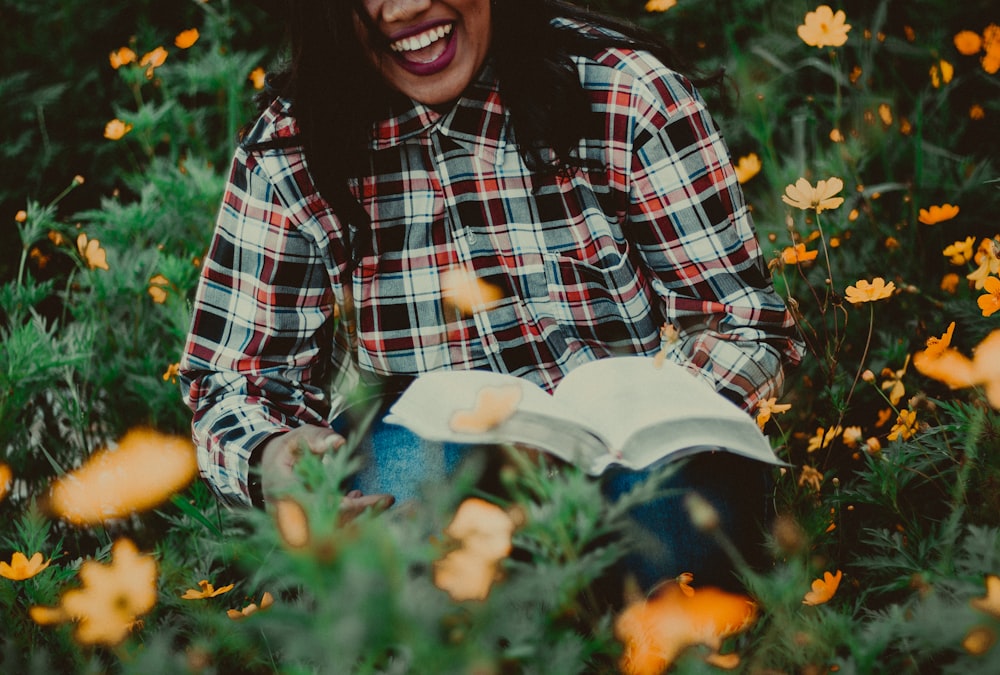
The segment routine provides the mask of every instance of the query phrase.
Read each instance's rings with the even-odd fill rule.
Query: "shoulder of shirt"
[[[293,137],[298,134],[298,125],[291,111],[291,103],[285,98],[276,98],[269,106],[262,111],[256,120],[240,139],[240,147],[248,152],[254,152],[257,147],[280,139]],[[295,145],[290,148],[280,148],[264,151],[271,152],[287,152],[291,150],[299,150]]]
[[[687,77],[673,70],[649,51],[620,47],[605,47],[590,55],[576,55],[573,59],[581,73],[582,84],[589,88],[611,86],[654,92],[658,98],[666,91],[674,101],[695,97],[695,90]],[[555,19],[554,25],[577,30],[587,35],[621,37],[620,33],[604,27],[581,23],[567,19]]]

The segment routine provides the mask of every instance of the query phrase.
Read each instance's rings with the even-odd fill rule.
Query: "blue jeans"
[[[670,494],[634,508],[629,512],[631,530],[638,535],[639,550],[627,554],[609,577],[619,579],[625,573],[633,575],[643,589],[648,590],[657,583],[685,572],[694,573],[695,583],[737,590],[742,586],[734,573],[732,562],[712,537],[692,526],[683,502],[685,492],[694,490],[711,503],[719,514],[719,529],[751,563],[758,566],[764,562],[763,527],[767,520],[767,499],[770,489],[770,468],[761,463],[724,452],[705,452],[683,461],[663,485]],[[369,494],[386,493],[394,495],[398,503],[418,498],[422,486],[446,481],[476,446],[425,441],[403,427],[387,424],[379,419],[358,447],[365,464],[353,478],[352,487]],[[651,474],[645,470],[634,471],[615,466],[600,477],[602,492],[610,500],[615,500]]]

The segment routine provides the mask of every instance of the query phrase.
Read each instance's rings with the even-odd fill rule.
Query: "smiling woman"
[[[353,430],[348,404],[359,381],[383,391],[381,415],[404,385],[424,373],[439,370],[487,370],[524,378],[550,393],[570,371],[591,361],[623,355],[666,358],[686,366],[747,411],[778,394],[786,368],[801,355],[790,316],[772,287],[729,153],[695,84],[669,66],[674,61],[662,41],[646,32],[556,0],[356,0],[347,2],[287,1],[292,60],[264,90],[261,116],[245,130],[206,261],[180,376],[192,410],[201,470],[223,499],[259,505],[279,499],[303,450],[321,454],[345,447],[351,433],[366,464],[343,495],[345,512],[421,497],[421,486],[447,480],[470,447],[431,443],[377,417],[371,432]],[[680,490],[698,489],[717,511],[720,525],[741,547],[756,540],[765,511],[766,469],[710,447],[673,479]],[[704,581],[731,585],[735,580],[713,538],[692,526],[678,499],[653,501],[633,514],[654,540],[647,559],[627,563],[646,586],[695,566]],[[615,500],[648,474],[621,470],[601,484]],[[486,291],[472,303],[456,303],[454,278],[481,280]],[[636,392],[665,404],[664,392]]]

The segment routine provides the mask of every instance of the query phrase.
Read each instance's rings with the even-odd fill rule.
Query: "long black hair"
[[[301,145],[317,189],[341,221],[357,230],[354,263],[370,241],[368,215],[349,189],[349,180],[364,175],[369,162],[370,134],[374,124],[401,102],[402,95],[388,87],[366,57],[354,27],[356,16],[368,26],[370,35],[378,34],[363,6],[363,0],[287,0],[284,4],[291,52],[287,65],[269,77],[268,87],[257,100],[264,107],[277,95],[288,99],[300,132],[295,138],[275,140],[253,148]],[[529,169],[539,173],[569,173],[580,167],[573,151],[581,140],[601,131],[591,113],[588,96],[581,84],[571,57],[592,55],[604,48],[621,47],[648,50],[670,67],[678,68],[678,59],[660,37],[633,25],[559,0],[498,0],[491,4],[492,38],[489,56],[499,84],[500,97],[509,111],[518,150]],[[553,23],[558,16],[598,29],[585,32]]]

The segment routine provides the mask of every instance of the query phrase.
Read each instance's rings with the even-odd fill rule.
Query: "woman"
[[[748,409],[780,389],[784,370],[801,356],[790,317],[772,288],[724,143],[691,82],[666,67],[667,51],[650,36],[555,0],[292,0],[286,3],[292,48],[290,66],[272,80],[276,96],[245,135],[236,155],[196,302],[182,370],[202,471],[222,499],[257,505],[289,479],[300,446],[321,454],[345,443],[331,423],[357,382],[379,382],[387,389],[427,370],[480,368],[512,373],[551,389],[574,365],[617,354],[655,354],[661,348],[660,327],[671,324],[680,338],[668,345],[669,357],[691,366],[727,397]],[[382,485],[345,495],[345,508],[358,509],[398,497],[429,476],[424,445],[377,424],[371,443],[374,467],[397,460]],[[499,298],[468,317],[448,310],[443,300],[443,276],[458,267],[500,289]]]

